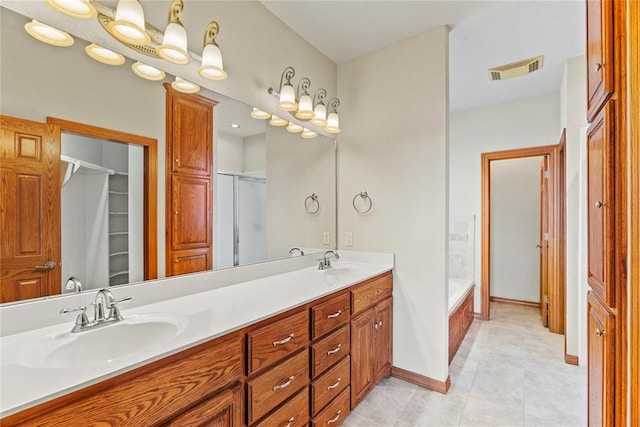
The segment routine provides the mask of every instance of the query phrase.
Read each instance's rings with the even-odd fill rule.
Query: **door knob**
[[[603,64],[599,63],[596,63],[595,68],[594,66],[594,70],[597,72],[599,71],[603,68]]]
[[[603,330],[600,330],[598,327],[595,332],[597,336],[601,337],[604,336],[605,336],[606,332],[603,328]]]
[[[596,201],[595,203],[595,207],[599,209],[603,207],[604,207],[604,203],[600,201]]]
[[[537,244],[536,246],[537,248],[541,248],[543,246],[541,244]]]
[[[40,266],[37,266],[33,267],[33,271],[49,271],[55,269],[56,265],[57,264],[53,261],[46,261],[44,265]]]

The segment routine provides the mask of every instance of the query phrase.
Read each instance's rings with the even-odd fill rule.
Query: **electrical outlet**
[[[345,235],[345,245],[348,246],[353,246],[353,233],[351,232],[346,232]]]
[[[328,245],[330,244],[331,234],[330,232],[326,231],[323,234],[323,243],[324,245]]]

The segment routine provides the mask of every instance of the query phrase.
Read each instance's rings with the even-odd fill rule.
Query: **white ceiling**
[[[450,26],[450,109],[454,111],[511,101],[558,91],[560,87],[565,60],[585,53],[585,6],[582,0],[562,1],[521,0],[505,1],[430,1],[426,0],[408,1],[337,1],[303,0],[288,1],[262,0],[262,4],[311,44],[338,64],[391,45],[444,25]],[[487,69],[538,55],[544,55],[543,69],[527,76],[510,80],[489,81]]]

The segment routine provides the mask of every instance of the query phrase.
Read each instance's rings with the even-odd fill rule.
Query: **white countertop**
[[[315,266],[234,284],[202,292],[126,309],[121,305],[122,314],[125,319],[143,318],[147,315],[168,315],[180,320],[180,331],[169,340],[135,353],[99,364],[93,364],[78,354],[79,366],[41,366],[36,360],[46,351],[42,347],[56,340],[70,340],[81,334],[91,334],[91,331],[74,334],[69,333],[76,318],[72,315],[67,323],[61,323],[10,335],[0,338],[0,417],[4,417],[60,396],[88,386],[215,338],[317,299],[393,269],[393,255],[374,254],[369,258],[361,256],[351,257],[340,251],[342,258],[338,261],[333,261],[334,269],[319,272]],[[153,282],[148,282],[149,290],[153,293]],[[207,273],[215,280],[216,271]],[[340,268],[344,274],[335,275]],[[372,262],[361,262],[368,259]]]

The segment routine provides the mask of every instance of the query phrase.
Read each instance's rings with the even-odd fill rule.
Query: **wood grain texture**
[[[576,355],[565,354],[565,363],[568,364],[576,366],[579,366],[579,357]]]
[[[212,197],[211,178],[203,178],[180,174],[173,174],[171,180],[172,195],[171,240],[171,252],[203,248],[210,248],[212,244]]]
[[[345,325],[333,333],[312,344],[311,349],[311,375],[313,379],[328,368],[348,354],[350,350],[350,330],[349,325]]]
[[[391,295],[392,291],[392,274],[389,272],[371,279],[359,285],[353,290],[351,291],[352,297],[351,307],[352,309],[352,314],[355,315],[372,306]]]
[[[330,300],[312,307],[311,310],[312,334],[312,339],[316,339],[333,330],[341,325],[348,323],[351,315],[351,302],[349,293],[346,292]]]
[[[247,386],[247,402],[248,421],[251,425],[298,391],[303,388],[308,388],[309,380],[309,357],[308,350],[305,349],[300,352],[253,379],[248,381]]]
[[[312,418],[312,427],[331,427],[340,425],[350,413],[349,392],[349,387],[339,394],[336,399],[316,416]]]
[[[605,0],[586,0],[587,52],[587,116],[589,121],[593,120],[597,113],[614,91],[614,78],[615,66],[613,52],[613,27],[614,23],[613,12],[613,2]]]
[[[362,401],[372,386],[373,382],[373,352],[372,354],[373,337],[374,309],[372,308],[359,315],[351,321],[351,381],[351,407],[353,408]]]
[[[307,309],[281,319],[258,329],[252,330],[247,333],[248,365],[248,374],[252,375],[261,370],[279,361],[300,349],[308,347],[309,343],[309,315]]]
[[[525,301],[506,298],[491,296],[490,299],[491,302],[497,302],[511,304],[526,306],[530,307],[539,308],[541,304],[538,302]]]
[[[450,387],[450,376],[443,382],[406,370],[394,366],[392,369],[391,376],[417,385],[446,395]]]
[[[393,302],[391,297],[389,297],[375,305],[374,319],[373,342],[374,361],[373,365],[374,373],[374,385],[378,383],[382,378],[390,376],[392,363],[393,321]]]
[[[313,381],[310,388],[311,394],[311,411],[312,415],[316,414],[321,410],[332,400],[350,384],[350,367],[351,359],[347,354],[340,362]]]
[[[254,426],[255,427],[299,427],[306,426],[309,421],[309,412],[308,408],[309,398],[309,388],[303,388],[300,392],[290,399],[279,408]]]
[[[210,248],[205,248],[203,249],[184,250],[180,251],[172,252],[172,270],[175,275],[186,274],[199,271],[210,270],[213,263],[212,256],[213,256]]]
[[[463,301],[449,317],[449,364],[451,363],[465,336],[473,320],[473,311],[474,291],[473,287],[465,296]]]
[[[237,383],[234,386],[208,399],[185,412],[164,425],[166,427],[239,427],[243,425],[244,411],[244,395],[241,383]]]

